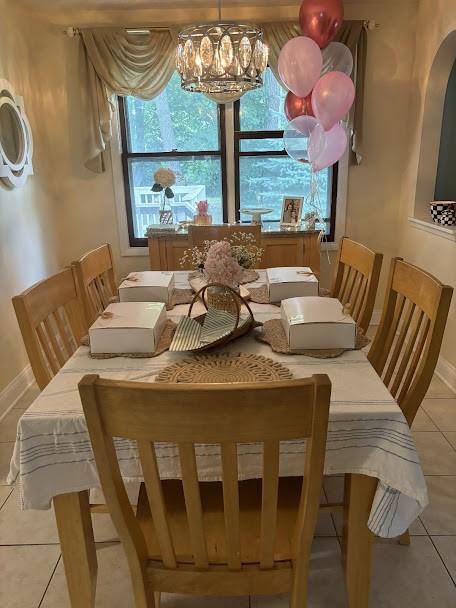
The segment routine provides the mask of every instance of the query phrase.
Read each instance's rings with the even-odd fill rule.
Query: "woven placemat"
[[[252,354],[236,353],[219,353],[208,355],[197,355],[190,359],[186,359],[173,364],[163,369],[156,378],[155,382],[170,383],[224,383],[247,382],[262,382],[283,380],[292,378],[292,374],[288,368],[266,357]]]
[[[259,341],[269,344],[274,352],[293,355],[303,355],[315,358],[321,358],[321,359],[338,357],[348,350],[359,350],[370,344],[370,340],[358,327],[357,330],[355,349],[326,349],[290,350],[285,333],[280,319],[273,319],[265,322],[261,328],[256,331],[255,338]]]
[[[89,357],[93,359],[109,359],[118,357],[135,358],[151,358],[159,355],[168,350],[173,338],[177,325],[172,320],[168,319],[164,327],[162,334],[158,343],[157,348],[154,352],[142,353],[93,353],[89,352]],[[81,345],[90,347],[90,343],[89,336],[84,336],[81,340]]]

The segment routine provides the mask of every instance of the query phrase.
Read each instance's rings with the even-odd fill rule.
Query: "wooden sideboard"
[[[283,229],[268,229],[261,232],[261,246],[264,250],[261,266],[265,268],[287,266],[308,266],[319,276],[320,270],[320,235],[319,231],[297,230],[290,231]],[[187,232],[168,232],[166,233],[150,233],[148,239],[150,270],[166,270],[189,269],[180,266],[180,260],[185,250],[191,246]]]

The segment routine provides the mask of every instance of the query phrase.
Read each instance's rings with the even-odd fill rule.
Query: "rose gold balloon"
[[[344,12],[342,0],[303,0],[300,10],[299,17],[300,26],[303,34],[316,42],[322,50],[334,39],[342,24]]]
[[[312,93],[303,98],[296,96],[293,92],[289,91],[285,99],[284,107],[284,111],[287,118],[290,121],[299,116],[304,115],[310,116],[314,116],[311,100]]]

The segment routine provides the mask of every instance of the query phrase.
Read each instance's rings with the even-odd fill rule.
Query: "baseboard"
[[[30,365],[27,365],[0,393],[0,422],[14,406],[17,402],[24,394],[34,381],[34,376]]]
[[[439,378],[449,386],[453,392],[456,392],[456,367],[447,361],[444,357],[440,356],[437,364],[435,372]]]

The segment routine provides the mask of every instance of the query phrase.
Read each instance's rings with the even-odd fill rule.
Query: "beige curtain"
[[[101,172],[105,170],[103,154],[111,137],[112,95],[132,95],[145,99],[151,99],[159,95],[170,79],[175,68],[174,60],[177,41],[177,32],[167,29],[151,30],[149,34],[128,32],[124,29],[116,28],[96,28],[82,31],[82,39],[87,59],[87,83],[90,93],[92,110],[91,123],[91,132],[86,167],[95,172]]]
[[[364,87],[367,50],[367,34],[363,21],[345,21],[335,40],[347,45],[353,55],[354,61],[354,71],[352,75],[355,85],[356,92],[354,105],[350,115],[350,126],[352,130],[352,159],[359,165],[362,159],[363,127]],[[299,24],[292,22],[283,22],[281,23],[266,23],[262,25],[266,44],[269,46],[269,64],[275,75],[280,80],[277,69],[279,52],[288,40],[301,34]]]
[[[175,50],[177,43],[177,29],[151,29],[149,34],[129,32],[123,28],[98,28],[82,30],[82,39],[86,60],[87,88],[90,98],[89,130],[85,166],[90,170],[102,173],[105,169],[104,152],[111,137],[111,127],[113,107],[113,96],[118,95],[126,96],[131,95],[144,99],[153,99],[165,88],[175,69]],[[354,78],[356,89],[356,97],[351,122],[353,130],[353,150],[358,164],[362,157],[362,126],[365,70],[367,46],[366,32],[362,21],[346,21],[342,27],[337,38],[349,47],[354,56],[355,62]],[[263,24],[265,40],[269,47],[270,55],[269,63],[276,76],[278,57],[281,49],[287,40],[301,34],[297,23],[285,22]],[[237,100],[240,95],[224,94],[207,96],[220,104]]]

